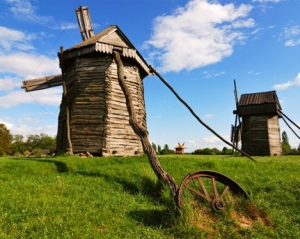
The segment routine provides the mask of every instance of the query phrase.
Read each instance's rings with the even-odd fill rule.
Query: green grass
[[[166,155],[158,156],[164,169],[175,178],[178,185],[188,173],[200,170],[212,170],[226,175],[242,186],[249,194],[257,209],[250,208],[245,205],[222,213],[217,213],[204,203],[199,205],[185,208],[178,212],[169,189],[158,181],[146,157],[91,158],[67,157],[43,158],[0,158],[0,238],[147,238],[279,238],[300,238],[300,215],[299,211],[300,197],[300,157],[294,156],[286,157],[256,157],[257,164],[244,157],[177,155]],[[253,211],[258,213],[260,217],[253,217]],[[246,221],[249,226],[243,226],[241,222]]]

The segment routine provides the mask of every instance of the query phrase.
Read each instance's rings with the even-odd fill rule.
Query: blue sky
[[[230,137],[230,128],[235,118],[232,112],[235,108],[233,89],[233,78],[237,83],[238,94],[276,90],[284,113],[300,126],[300,113],[298,103],[300,99],[300,0],[250,0],[246,1],[170,0],[14,0],[0,0],[0,122],[5,123],[12,133],[25,135],[45,133],[54,136],[57,132],[57,120],[62,91],[61,87],[28,93],[21,89],[22,81],[49,75],[60,74],[57,56],[61,45],[67,49],[81,41],[74,9],[81,5],[89,8],[95,34],[111,25],[118,25],[149,64],[153,65],[157,70],[189,105],[202,120],[228,141]],[[163,147],[166,143],[171,148],[184,141],[188,152],[205,147],[216,147],[221,149],[226,145],[201,125],[162,83],[156,76],[147,76],[144,81],[147,122],[151,141]],[[297,147],[300,142],[281,119],[281,131],[287,131],[292,147]]]

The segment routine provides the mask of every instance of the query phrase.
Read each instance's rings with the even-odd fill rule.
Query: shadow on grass
[[[69,171],[69,170],[66,163],[61,162],[59,161],[46,159],[30,158],[13,158],[11,159],[18,160],[22,160],[33,161],[43,163],[54,163],[57,169],[57,172],[60,173],[64,173]]]
[[[158,210],[152,209],[154,210],[136,210],[128,212],[128,216],[132,218],[138,222],[143,224],[147,226],[158,228],[168,228],[172,226],[172,221],[173,215],[171,215],[170,211],[166,209],[164,210]]]
[[[163,183],[159,180],[155,181],[148,177],[144,176],[141,177],[141,181],[136,180],[140,183],[140,187],[138,187],[136,183],[128,181],[128,180],[110,175],[101,173],[91,173],[79,171],[80,172],[75,172],[77,173],[85,176],[94,177],[100,177],[105,179],[108,183],[112,183],[112,182],[120,184],[124,190],[125,191],[133,195],[139,194],[140,193],[148,197],[156,202],[160,201],[164,187]]]
[[[164,184],[161,181],[157,180],[156,181],[148,177],[144,176],[141,177],[141,180],[136,180],[137,183],[131,182],[125,179],[111,175],[104,174],[100,173],[76,172],[77,173],[85,176],[94,177],[100,177],[105,179],[109,183],[116,183],[122,186],[123,190],[133,195],[141,194],[147,197],[151,203],[155,205],[159,204],[166,207],[166,209],[158,210],[159,209],[147,210],[134,210],[127,213],[128,216],[132,218],[138,222],[142,223],[146,226],[156,227],[163,228],[168,228],[172,226],[172,220],[176,214],[175,207],[174,207],[174,211],[170,210],[171,206],[169,205],[174,205],[174,202],[172,198],[163,198],[163,192],[165,188]]]

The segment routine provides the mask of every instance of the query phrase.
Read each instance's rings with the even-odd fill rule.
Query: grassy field
[[[252,201],[256,206],[257,218],[253,213],[253,209],[246,206],[237,210],[229,208],[226,212],[218,213],[211,209],[209,205],[202,205],[177,211],[172,197],[168,188],[160,184],[150,166],[147,157],[111,158],[83,158],[75,157],[33,158],[0,158],[0,238],[110,238],[226,238],[230,239],[237,238],[300,238],[300,157],[255,157],[257,164],[244,157],[216,156],[169,155],[159,157],[163,168],[175,178],[178,185],[188,173],[200,170],[213,170],[226,175],[241,185],[251,197]]]

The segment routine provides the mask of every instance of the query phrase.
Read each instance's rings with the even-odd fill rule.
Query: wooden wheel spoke
[[[212,200],[209,198],[210,197],[200,192],[192,187],[187,185],[186,187],[192,192],[201,197],[205,199],[210,202]]]
[[[224,189],[220,196],[222,198],[224,198],[229,191],[230,189],[231,188],[227,185]]]
[[[217,199],[219,198],[219,194],[217,189],[216,180],[213,176],[211,179],[213,188],[214,198]]]
[[[228,202],[232,203],[229,193],[232,194],[241,196],[248,200],[250,199],[249,195],[244,191],[244,189],[231,179],[222,174],[212,171],[198,171],[192,174],[188,174],[184,179],[179,188],[178,193],[178,204],[181,208],[183,202],[181,198],[184,190],[190,192],[196,196],[200,197],[210,202],[212,207],[217,210],[225,210]]]
[[[210,197],[208,195],[208,193],[204,184],[201,178],[202,177],[197,177],[197,179],[201,188],[203,192],[206,197]]]

